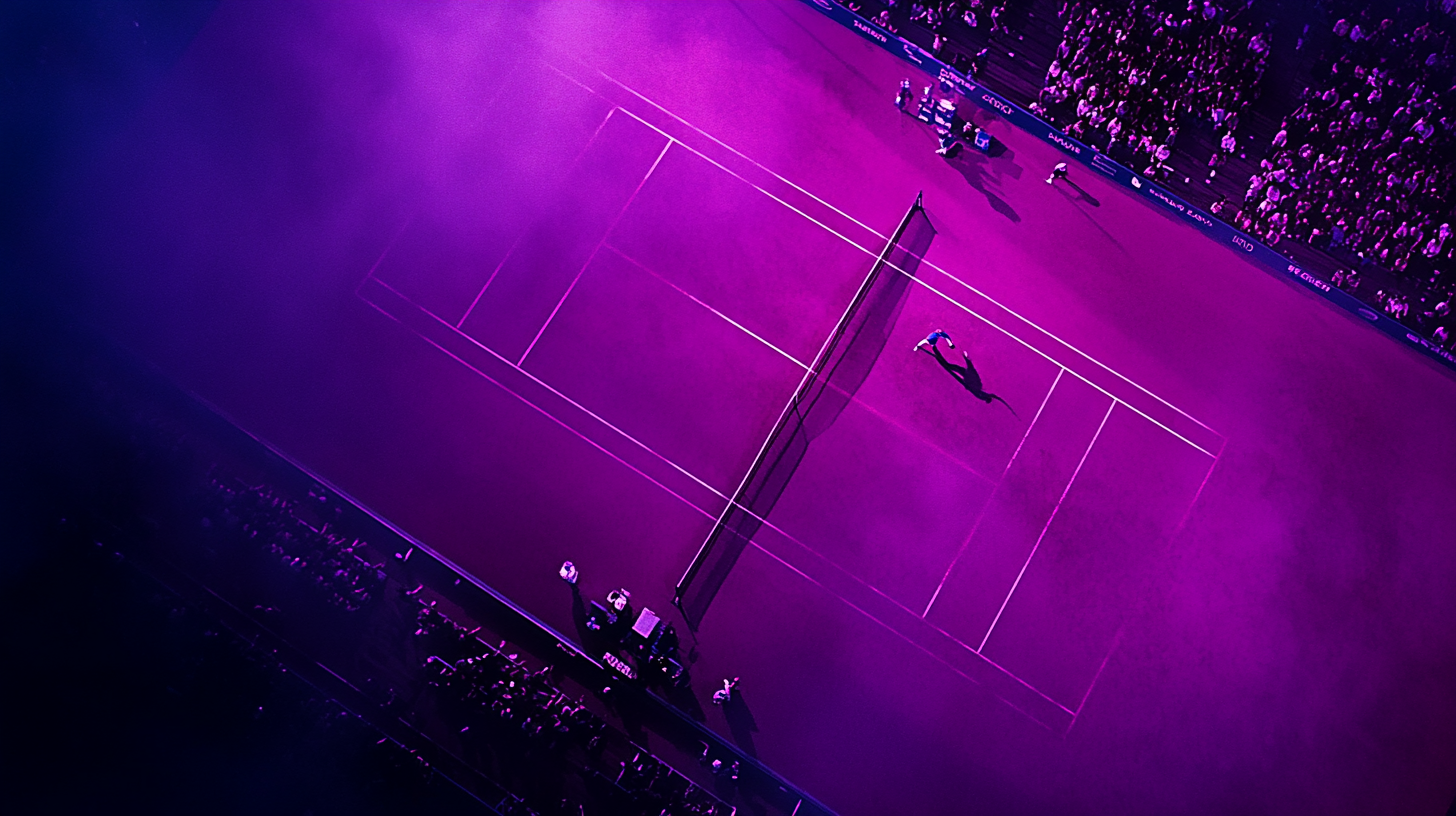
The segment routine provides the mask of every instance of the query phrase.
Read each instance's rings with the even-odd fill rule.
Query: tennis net
[[[674,602],[695,630],[741,554],[760,529],[808,451],[810,444],[834,423],[873,369],[903,307],[918,266],[936,233],[923,208],[923,194],[918,197],[885,246],[776,423],[740,485],[676,587]]]

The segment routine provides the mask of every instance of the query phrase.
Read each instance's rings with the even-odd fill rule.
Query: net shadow
[[[803,460],[812,441],[831,427],[868,377],[883,350],[906,301],[915,274],[936,233],[919,196],[878,257],[798,389],[792,397],[742,483],[676,587],[674,602],[695,631],[745,548],[752,541]]]

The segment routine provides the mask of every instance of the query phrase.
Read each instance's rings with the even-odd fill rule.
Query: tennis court
[[[916,277],[884,350],[844,411],[812,445],[771,512],[753,543],[776,562],[1054,730],[1068,729],[1115,643],[1125,605],[1137,592],[1140,569],[1184,518],[1213,465],[1221,438],[1192,419],[1202,446],[1149,416],[1172,408],[1150,395],[1124,403],[1082,373],[955,301],[951,274],[928,269],[925,282]],[[361,285],[359,295],[438,346],[473,348],[483,367],[526,379],[576,409],[553,417],[629,456],[646,458],[645,474],[706,518],[720,514],[887,240],[862,224],[847,235],[790,202],[797,191],[780,178],[756,184],[731,169],[747,159],[719,146],[720,159],[691,145],[703,135],[601,74],[577,76],[549,63],[525,59],[502,81],[554,88],[561,107],[513,124],[510,142],[551,141],[558,155],[575,155],[534,222],[483,247],[442,247],[429,226],[411,220]],[[936,326],[961,339],[950,360],[969,350],[985,383],[1005,404],[972,398],[931,355],[911,348]],[[660,541],[655,551],[676,556],[699,542]]]
[[[770,511],[730,569],[692,636],[679,624],[699,700],[724,678],[742,676],[735,718],[705,704],[705,721],[840,813],[1416,811],[1449,802],[1456,713],[1449,690],[1451,639],[1452,380],[1374,332],[1089,174],[1044,185],[1058,148],[979,112],[976,117],[1005,150],[944,161],[925,127],[890,104],[909,67],[796,0],[758,4],[574,4],[451,6],[223,3],[166,87],[83,180],[58,228],[95,276],[87,305],[98,324],[227,414],[565,634],[578,631],[557,566],[572,559],[589,598],[626,586],[637,603],[678,621],[673,593],[918,192],[935,232],[878,355],[835,420],[810,442]],[[916,343],[935,327],[951,333],[950,366],[967,351],[993,403],[981,402]]]

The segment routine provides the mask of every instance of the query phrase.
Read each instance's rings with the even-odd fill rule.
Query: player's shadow
[[[584,600],[577,585],[571,583],[570,588],[572,599],[572,618],[579,642],[584,646],[591,647],[594,633],[587,626],[588,616]]]
[[[677,686],[673,685],[668,685],[665,692],[666,699],[697,722],[705,722],[707,718],[706,713],[690,685]]]
[[[1062,179],[1057,186],[1059,193],[1073,203],[1084,200],[1096,207],[1101,207],[1100,202],[1080,187],[1068,179]],[[1096,229],[1125,255],[1127,255],[1125,247],[1110,233],[1085,208],[1077,207],[1078,211],[1091,222]],[[1067,190],[1067,186],[1076,191],[1075,196]]]
[[[1074,182],[1069,179],[1063,179],[1063,184],[1075,191],[1078,197],[1076,200],[1085,201],[1094,207],[1101,207],[1101,202]],[[1064,187],[1061,191],[1063,195],[1067,195],[1067,191]]]
[[[744,753],[753,758],[757,758],[753,735],[758,729],[756,722],[741,692],[735,690],[732,696],[723,706],[724,712],[733,740]]]
[[[991,209],[1014,223],[1020,223],[1021,218],[1013,207],[989,188],[986,183],[1002,174],[995,172],[1003,164],[1010,169],[1009,175],[1014,178],[1019,177],[1021,169],[1014,161],[1014,153],[1003,147],[999,152],[999,157],[989,156],[973,149],[962,150],[960,158],[949,162],[966,180],[970,186],[984,195]],[[992,152],[996,154],[999,141],[992,141]]]
[[[1013,408],[1002,398],[997,395],[984,390],[982,378],[971,361],[968,354],[963,352],[964,365],[955,365],[944,358],[937,345],[931,345],[931,349],[938,363],[973,396],[988,404],[994,401],[999,401],[1011,411],[1014,416],[1018,416]]]

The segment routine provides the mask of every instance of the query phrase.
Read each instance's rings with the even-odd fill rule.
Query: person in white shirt
[[[731,702],[734,690],[739,682],[739,678],[735,677],[730,680],[726,678],[723,682],[723,687],[712,694],[712,704],[718,706],[723,706]]]

